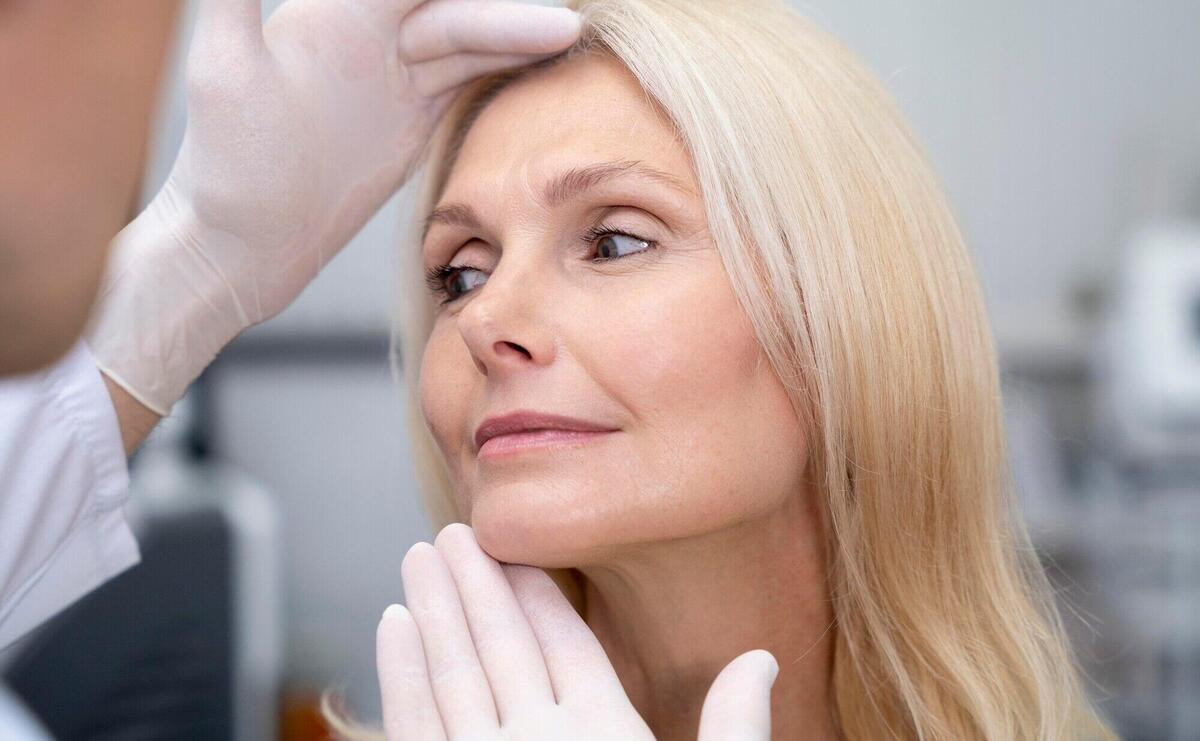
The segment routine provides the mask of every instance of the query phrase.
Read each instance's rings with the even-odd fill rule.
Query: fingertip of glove
[[[397,603],[392,603],[382,613],[381,621],[386,621],[401,622],[412,618],[407,608],[402,605]]]
[[[771,687],[773,685],[778,676],[780,668],[778,663],[774,656],[768,652],[766,652],[769,663],[767,670],[768,682]]]
[[[561,11],[565,18],[567,18],[577,27],[582,27],[583,21],[583,17],[581,13],[571,8],[561,7],[557,9]]]
[[[764,649],[757,649],[748,653],[757,655],[756,660],[760,663],[769,686],[773,686],[779,672],[780,667],[772,653]]]
[[[543,8],[549,21],[558,25],[556,31],[561,29],[566,38],[566,42],[573,42],[581,34],[583,26],[583,16],[577,11],[570,8],[553,6]]]

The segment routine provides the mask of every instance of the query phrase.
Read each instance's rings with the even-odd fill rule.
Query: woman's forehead
[[[660,173],[694,191],[694,177],[687,154],[672,125],[650,101],[630,72],[617,61],[605,55],[588,55],[563,62],[512,83],[489,102],[468,130],[443,193],[449,195],[468,182],[479,187],[513,185],[508,181],[520,174],[521,179],[541,192],[570,169],[580,170],[609,164],[635,162],[648,171]]]

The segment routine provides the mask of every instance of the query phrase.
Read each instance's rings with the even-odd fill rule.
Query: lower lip
[[[609,434],[614,431],[572,431],[547,429],[501,435],[490,438],[479,448],[478,457],[491,459],[525,452],[586,444]]]

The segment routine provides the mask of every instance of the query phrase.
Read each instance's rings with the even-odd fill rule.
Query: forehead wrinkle
[[[623,160],[570,168],[551,179],[543,188],[540,198],[543,205],[549,208],[555,208],[578,197],[587,191],[617,177],[634,176],[660,184],[688,196],[695,197],[693,190],[680,178],[652,167],[639,160]],[[461,226],[473,229],[482,229],[482,222],[477,213],[469,204],[459,203],[441,204],[433,209],[425,220],[422,231],[422,245],[431,226],[436,223]]]
[[[689,195],[693,195],[690,188],[676,176],[663,172],[636,160],[613,161],[568,169],[549,182],[543,190],[542,201],[546,206],[553,208],[577,197],[584,192],[606,181],[622,175],[633,175],[656,182]]]

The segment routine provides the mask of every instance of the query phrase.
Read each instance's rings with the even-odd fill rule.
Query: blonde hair
[[[821,495],[829,549],[831,595],[836,617],[833,681],[836,720],[849,739],[1047,739],[1114,738],[1085,698],[1050,590],[1014,504],[1004,447],[997,363],[977,279],[941,186],[893,102],[877,79],[842,45],[779,0],[577,0],[567,3],[585,16],[584,37],[565,55],[533,66],[540,68],[583,53],[608,53],[631,71],[650,99],[668,115],[692,158],[712,236],[731,283],[775,372],[788,390],[810,443],[810,473]],[[531,73],[527,67],[477,80],[453,103],[431,140],[403,270],[405,311],[393,342],[408,369],[409,422],[426,505],[435,525],[458,520],[443,461],[420,413],[417,373],[433,317],[415,265],[420,226],[439,198],[466,132],[487,102],[513,80]],[[570,579],[554,575],[583,610]]]

